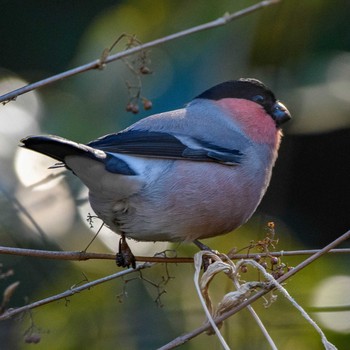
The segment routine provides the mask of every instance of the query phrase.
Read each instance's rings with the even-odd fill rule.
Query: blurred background
[[[294,119],[284,127],[284,137],[269,189],[254,217],[245,226],[226,236],[205,241],[211,247],[225,252],[234,247],[242,248],[266,236],[266,223],[274,220],[279,241],[276,250],[321,248],[350,228],[349,182],[350,146],[350,2],[319,0],[300,2],[285,0],[279,4],[239,19],[225,26],[166,43],[148,51],[145,62],[153,74],[135,75],[127,65],[140,65],[140,55],[109,64],[104,70],[90,71],[21,96],[0,108],[0,246],[60,250],[84,250],[101,223],[96,219],[91,230],[86,219],[91,210],[87,203],[87,192],[71,173],[46,169],[53,164],[52,159],[18,148],[19,140],[27,135],[45,133],[55,134],[81,142],[87,142],[104,134],[118,131],[139,119],[154,113],[181,107],[202,91],[220,82],[241,77],[254,77],[264,81],[289,108]],[[33,1],[1,0],[0,94],[96,59],[123,33],[134,35],[143,43],[220,17],[226,12],[234,12],[255,3],[251,1],[184,1],[117,1],[107,0]],[[201,325],[205,318],[193,286],[193,267],[187,264],[166,266],[160,265],[141,273],[107,283],[65,300],[44,306],[15,319],[0,323],[0,349],[28,349],[30,341],[41,339],[35,349],[155,349],[176,337]],[[2,255],[0,259],[0,294],[14,281],[20,282],[7,307],[16,307],[56,294],[84,281],[102,277],[118,270],[113,261],[66,262]],[[349,254],[323,257],[288,281],[286,288],[304,308],[350,306]],[[276,303],[265,309],[261,300],[254,305],[279,349],[323,349],[319,337],[294,308],[280,296]],[[234,349],[269,349],[268,345],[247,311],[242,311],[224,324],[223,335]],[[350,341],[350,311],[310,313],[338,349],[347,349]],[[175,248],[179,256],[193,256],[197,249],[189,245],[133,243],[134,253],[144,255]],[[145,111],[140,103],[140,114],[127,113],[125,109],[134,90],[126,87],[139,85],[139,77],[142,85],[141,96],[152,101],[153,109]],[[89,250],[96,252],[116,252],[118,236],[105,229]],[[201,335],[180,349],[221,348],[215,336]],[[223,278],[214,288],[218,298],[233,287]],[[294,267],[303,257],[283,258],[284,263]],[[123,39],[113,51],[124,50],[129,40]],[[258,273],[251,271],[254,280]]]

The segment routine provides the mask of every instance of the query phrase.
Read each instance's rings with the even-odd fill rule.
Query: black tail
[[[65,157],[69,155],[74,155],[87,156],[95,159],[94,153],[92,148],[85,145],[74,142],[57,136],[49,135],[51,136],[30,136],[23,139],[20,141],[23,143],[22,147],[33,150],[40,153],[44,154],[57,160],[61,162],[64,162]]]

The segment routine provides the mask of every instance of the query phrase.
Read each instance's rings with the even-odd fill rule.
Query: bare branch
[[[19,308],[8,310],[0,316],[0,320],[4,320],[26,311],[60,299],[66,298],[87,289],[97,285],[126,275],[153,265],[149,263],[137,265],[136,269],[127,269],[91,282],[89,282],[77,287],[73,287],[64,292],[38,301]],[[77,260],[86,260],[86,255],[90,258],[109,259],[114,259],[114,255],[110,254],[102,254],[79,252],[56,252],[16,248],[0,247],[0,253],[6,254],[27,255],[54,259]],[[277,280],[278,284],[283,282],[320,257],[330,251],[335,247],[350,237],[350,230],[322,249],[318,251],[293,269],[289,271]],[[215,322],[219,323],[236,313],[270,291],[275,286],[271,284],[271,288],[258,292],[252,297],[248,299],[227,313],[216,319]],[[210,328],[210,325],[205,325],[193,331],[177,338],[160,349],[171,349],[189,340]],[[166,260],[177,258],[157,258],[164,262],[170,262]],[[282,255],[287,255],[285,251]],[[332,251],[338,251],[338,249]]]
[[[97,253],[82,251],[56,251],[40,250],[20,248],[8,247],[0,246],[0,255],[10,255],[34,257],[49,259],[60,260],[82,261],[94,259],[115,260],[115,254],[105,253]],[[136,261],[140,262],[161,263],[193,263],[193,258],[189,257],[171,257],[155,256],[151,257],[141,256],[136,256]],[[294,251],[268,252],[268,254],[263,253],[259,253],[260,257],[271,256],[279,257],[286,256],[311,255],[319,252],[322,250],[298,250]],[[229,257],[233,260],[246,259],[255,258],[257,254],[252,253],[250,254],[235,254]],[[340,249],[332,249],[326,253],[328,254],[350,254],[350,248],[342,248]]]
[[[177,33],[166,36],[131,48],[119,53],[105,57],[80,66],[31,84],[22,87],[0,96],[0,102],[5,103],[15,99],[19,96],[28,92],[78,74],[94,69],[101,69],[104,65],[139,52],[152,47],[183,37],[199,32],[210,29],[222,26],[236,19],[254,12],[262,8],[278,3],[280,0],[266,0],[231,14],[227,14],[213,21],[184,30]]]
[[[15,309],[9,309],[4,312],[0,317],[0,321],[8,319],[14,316],[24,312],[55,301],[69,297],[84,290],[89,289],[97,285],[126,275],[145,268],[153,266],[150,264],[146,263],[144,264],[138,265],[135,269],[131,268],[127,269],[105,277],[95,280],[91,282],[84,283],[83,285],[78,286],[74,286],[64,292],[58,294],[38,301],[32,303]]]
[[[35,257],[42,258],[58,260],[69,260],[76,261],[94,259],[115,259],[115,254],[99,253],[89,253],[82,251],[66,251],[68,252],[60,251],[55,251],[41,250],[18,248],[0,246],[0,254],[8,255],[25,256]]]
[[[350,230],[341,236],[305,260],[300,264],[286,273],[276,281],[279,283],[282,283],[313,262],[319,258],[324,255],[332,249],[340,244],[344,241],[350,238]],[[172,349],[186,342],[204,332],[212,326],[210,324],[206,324],[188,333],[183,335],[182,335],[172,340],[172,341],[157,350],[167,350]],[[249,298],[236,307],[214,320],[216,324],[217,324],[222,322],[229,317],[230,317],[260,298],[261,297],[269,292],[275,286],[271,285],[271,288],[266,289],[258,292],[253,296]]]

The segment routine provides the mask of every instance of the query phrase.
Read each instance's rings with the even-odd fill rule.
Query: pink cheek
[[[271,116],[267,114],[263,107],[249,100],[232,98],[226,98],[215,102],[218,105],[226,111],[230,116],[240,127],[247,136],[255,142],[273,144],[277,141],[278,130]]]

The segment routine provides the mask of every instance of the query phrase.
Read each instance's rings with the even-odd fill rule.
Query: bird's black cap
[[[195,98],[200,98],[214,100],[219,100],[225,98],[240,98],[254,101],[253,98],[258,95],[260,95],[264,98],[274,103],[277,100],[271,90],[266,87],[262,82],[256,79],[248,78],[243,78],[238,80],[233,80],[221,83],[205,91]]]
[[[220,100],[224,98],[237,98],[249,100],[257,103],[263,107],[266,111],[269,114],[277,121],[274,114],[276,107],[277,100],[273,92],[260,81],[252,78],[240,78],[242,79],[224,82],[213,87],[205,91],[196,97],[198,99]],[[286,121],[290,119],[290,115],[287,109],[286,112],[286,116],[280,120]]]

